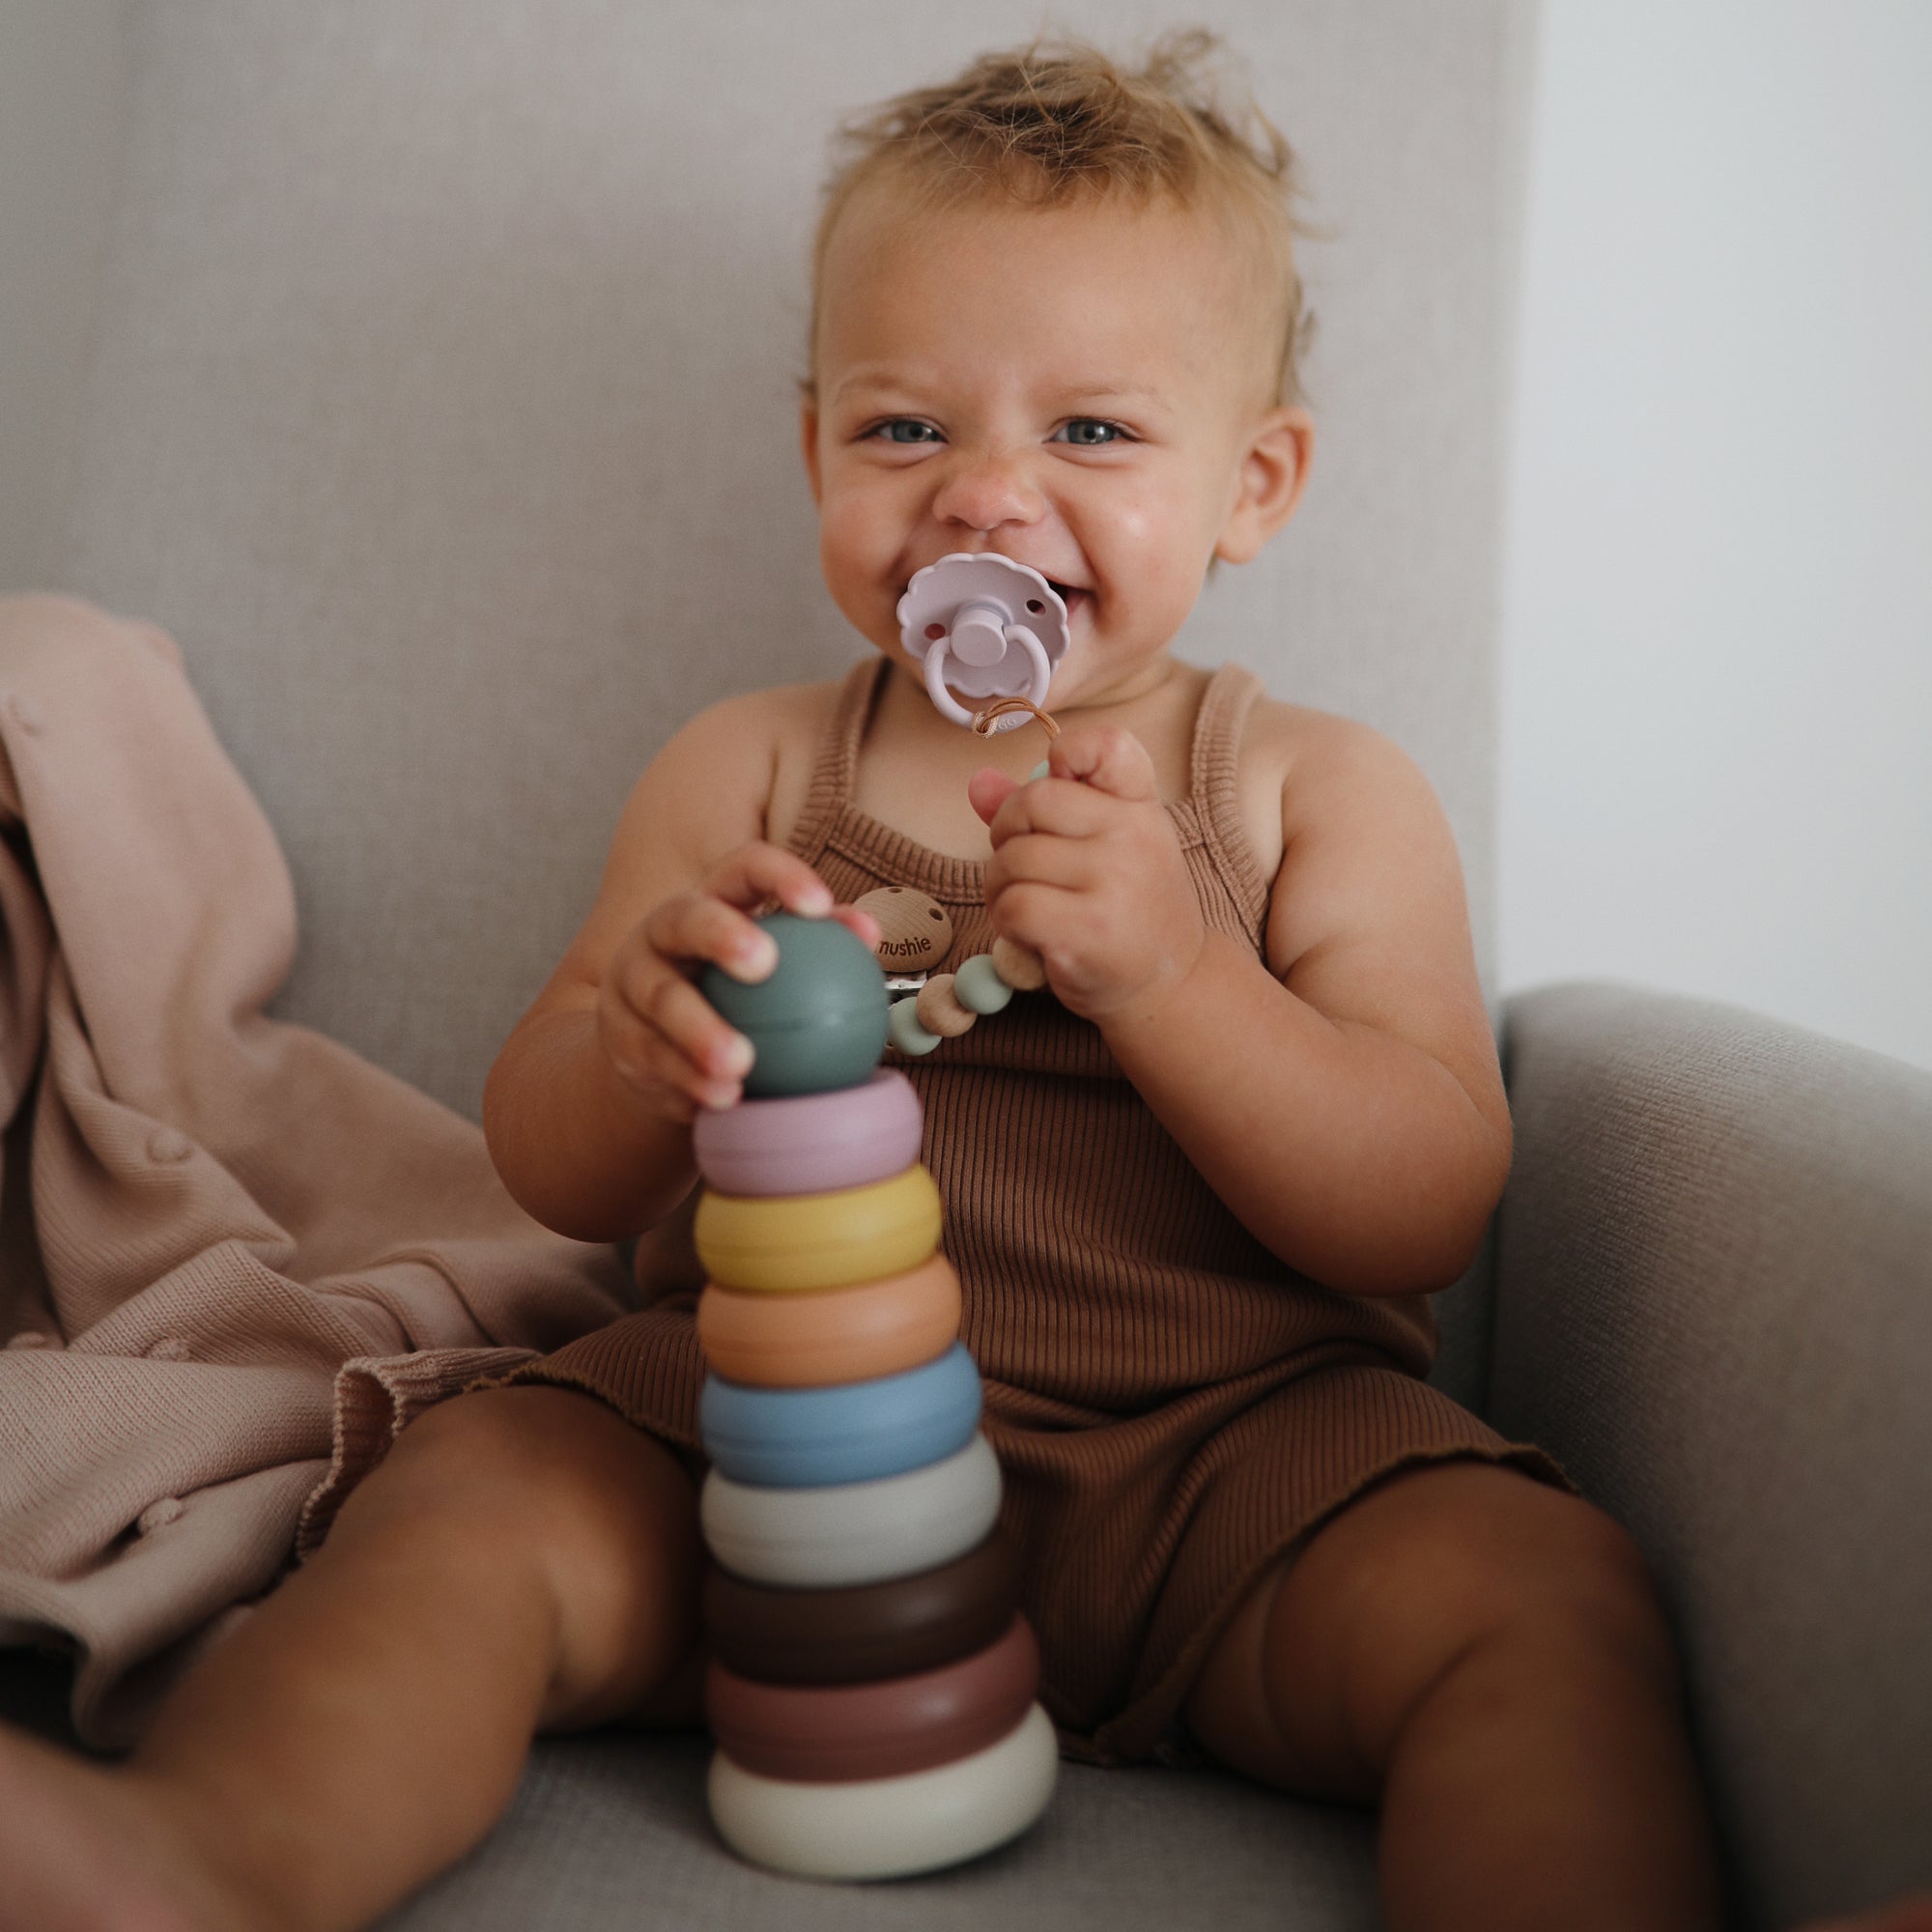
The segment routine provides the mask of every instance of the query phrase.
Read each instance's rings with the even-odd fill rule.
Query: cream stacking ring
[[[881,1067],[859,1085],[830,1091],[742,1101],[726,1111],[701,1110],[694,1122],[693,1143],[696,1163],[707,1185],[730,1196],[786,1196],[850,1188],[891,1178],[920,1160],[923,1115],[917,1095],[903,1074]]]
[[[941,1213],[937,1186],[924,1167],[914,1165],[889,1179],[860,1187],[798,1196],[753,1197],[705,1191],[694,1219],[694,1241],[709,1278],[726,1288],[764,1292],[805,1292],[842,1287],[907,1270],[926,1259],[939,1243]]]
[[[791,1294],[742,1293],[710,1284],[699,1297],[696,1313],[697,1339],[708,1363],[719,1376],[737,1383],[765,1387],[800,1387],[864,1380],[916,1367],[944,1353],[957,1334],[963,1306],[957,1275],[943,1254],[935,1252],[915,1269],[852,1287]]]
[[[981,1398],[979,1375],[967,1348],[956,1341],[945,1353],[913,1369],[870,1379],[815,1387],[763,1388],[707,1376],[700,1397],[699,1425],[703,1448],[716,1469],[736,1483],[796,1489],[863,1483],[923,1468],[966,1448],[978,1428]]]
[[[999,1515],[1001,1483],[998,1462],[982,1435],[976,1435],[966,1447],[942,1460],[898,1475],[833,1486],[779,1489],[736,1483],[714,1467],[705,1478],[700,1496],[700,1525],[711,1553],[724,1568],[753,1582],[807,1588],[827,1588],[877,1582],[936,1567],[963,1553],[987,1536]]]
[[[748,1772],[721,1750],[713,1755],[708,1783],[709,1807],[721,1835],[741,1857],[797,1876],[850,1880],[881,1879],[927,1871],[977,1856],[1022,1833],[1039,1817],[1051,1800],[1058,1770],[1058,1743],[1051,1721],[1035,1702],[1015,1729],[987,1748],[923,1772],[841,1783],[781,1780]]]

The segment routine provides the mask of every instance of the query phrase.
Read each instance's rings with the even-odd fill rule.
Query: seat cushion
[[[1213,1772],[1063,1766],[1060,1790],[1044,1821],[1021,1840],[959,1869],[920,1879],[850,1887],[781,1878],[738,1862],[712,1834],[702,1795],[709,1744],[698,1736],[656,1737],[611,1730],[537,1746],[513,1807],[479,1850],[381,1923],[384,1932],[635,1932],[642,1924],[696,1932],[863,1932],[869,1928],[1020,1932],[1181,1932],[1208,1925],[1219,1932],[1341,1932],[1378,1927],[1371,1813],[1300,1804]]]

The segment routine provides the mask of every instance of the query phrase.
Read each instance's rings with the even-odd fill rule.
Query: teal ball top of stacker
[[[748,985],[714,966],[705,967],[698,989],[715,1009],[752,1042],[755,1061],[743,1085],[747,1097],[789,1095],[849,1087],[868,1078],[886,1043],[889,1003],[882,970],[875,956],[848,927],[834,919],[809,919],[778,911],[756,922],[778,945],[778,963],[766,980]]]

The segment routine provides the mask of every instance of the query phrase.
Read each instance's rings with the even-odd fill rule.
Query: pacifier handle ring
[[[952,723],[971,727],[975,724],[974,716],[963,709],[946,689],[944,668],[951,652],[950,640],[935,640],[924,655],[924,680],[929,697],[939,711]],[[1053,669],[1043,645],[1035,634],[1024,626],[1010,625],[1006,628],[1008,642],[1019,645],[1032,662],[1033,677],[1028,696],[1036,707],[1044,700]],[[994,725],[994,729],[1013,728],[1021,720],[1010,717]]]
[[[942,715],[957,724],[971,726],[974,719],[952,696],[946,688],[943,672],[945,660],[951,647],[942,639],[926,650],[923,662],[924,680],[929,698]]]

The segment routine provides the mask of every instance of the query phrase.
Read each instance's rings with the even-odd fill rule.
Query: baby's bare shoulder
[[[1466,945],[1466,916],[1460,861],[1447,818],[1427,777],[1406,751],[1375,727],[1336,713],[1270,700],[1258,700],[1242,760],[1244,783],[1277,814],[1278,831],[1268,926],[1270,962],[1283,972],[1317,949],[1378,933],[1388,937],[1424,927],[1436,944]]]
[[[1252,704],[1241,739],[1236,779],[1240,810],[1264,878],[1274,879],[1287,854],[1291,840],[1350,815],[1351,796],[1364,788],[1372,793],[1392,781],[1405,790],[1421,777],[1405,753],[1373,727],[1335,713],[1279,700],[1263,695]]]
[[[768,750],[811,733],[827,720],[839,689],[837,680],[779,686],[734,694],[712,702],[682,726],[667,748],[698,745],[710,753],[741,741]]]
[[[746,836],[774,836],[763,829],[794,790],[801,804],[815,746],[838,696],[837,682],[781,686],[731,695],[705,707],[681,726],[658,753],[639,782],[648,808],[661,811],[674,795],[684,797],[695,809],[725,807],[726,814],[741,822],[749,811],[760,824]]]
[[[1393,785],[1400,800],[1411,806],[1435,796],[1419,767],[1395,741],[1367,724],[1337,713],[1265,698],[1255,705],[1259,742],[1270,751],[1286,826],[1304,832],[1330,825],[1338,813],[1352,818],[1358,814],[1365,800],[1381,799]]]
[[[1267,964],[1296,996],[1335,1022],[1365,1025],[1430,1053],[1460,1080],[1486,1116],[1507,1132],[1507,1114],[1474,959],[1460,859],[1446,815],[1422,769],[1393,739],[1358,721],[1310,707],[1258,699],[1251,712],[1240,759],[1245,808],[1275,812],[1277,829],[1264,942]]]
[[[594,987],[611,953],[640,918],[672,895],[689,888],[738,846],[773,836],[768,829],[801,761],[810,773],[810,751],[838,687],[802,685],[740,694],[713,702],[678,728],[636,779],[611,838],[596,901],[553,982]]]

